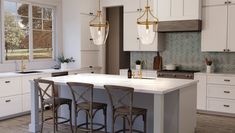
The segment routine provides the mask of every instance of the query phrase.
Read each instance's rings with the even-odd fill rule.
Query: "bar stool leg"
[[[42,106],[41,115],[41,128],[40,133],[43,133],[43,129],[44,119],[44,110]]]
[[[107,108],[106,106],[103,110],[104,120],[104,127],[105,125],[104,129],[105,127],[105,133],[107,133]]]
[[[69,104],[69,108],[70,116],[70,126],[72,133],[73,133],[73,129],[72,120],[72,106],[73,105]]]
[[[56,127],[56,131],[58,131],[58,113],[56,109],[55,115],[55,119],[56,125],[55,123]]]
[[[88,114],[87,113],[88,113],[86,109],[86,128],[87,130],[88,128],[88,122],[89,124],[88,118]]]
[[[124,116],[123,119],[123,133],[126,133],[126,120]]]
[[[143,116],[144,126],[144,133],[147,133],[147,113],[145,112]]]

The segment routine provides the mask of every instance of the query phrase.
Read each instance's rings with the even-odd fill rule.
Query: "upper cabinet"
[[[157,5],[157,13],[160,21],[168,21],[185,20],[196,20],[201,19],[201,0],[158,0]]]
[[[235,33],[235,25],[234,27],[235,19],[235,5],[231,2],[233,1],[228,1],[224,0],[224,2],[218,2],[219,0],[218,1],[213,3],[212,0],[208,0],[207,4],[208,5],[203,7],[203,21],[202,40],[201,45],[202,51],[207,52],[234,52],[235,50],[235,38],[233,37]]]
[[[80,13],[87,14],[96,14],[96,12],[99,7],[98,8],[99,3],[98,5],[98,0],[79,0],[80,6],[79,4]]]
[[[226,4],[227,0],[203,0],[203,6],[209,6],[218,5],[222,5]]]
[[[123,0],[124,10],[124,12],[133,12],[140,11],[144,11],[146,4],[147,0]],[[149,0],[149,4],[152,10],[154,8],[153,5],[154,5],[153,0]]]

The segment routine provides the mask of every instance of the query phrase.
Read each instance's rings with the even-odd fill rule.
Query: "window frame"
[[[39,62],[46,61],[44,62],[52,61],[56,61],[56,50],[57,46],[56,35],[56,14],[56,6],[36,3],[32,2],[15,0],[0,0],[0,6],[1,8],[0,13],[2,19],[1,20],[0,25],[1,23],[0,29],[1,27],[0,39],[1,37],[1,49],[0,53],[1,59],[1,63],[13,63],[20,60],[6,60],[5,58],[6,54],[5,49],[5,28],[4,23],[5,19],[4,15],[4,3],[5,1],[18,3],[23,4],[28,4],[29,6],[28,14],[29,20],[29,29],[28,27],[29,33],[29,58],[23,60],[27,60],[30,62]],[[51,29],[52,35],[52,58],[42,59],[33,59],[33,23],[32,8],[33,6],[37,6],[43,8],[48,8],[52,9],[52,31]],[[42,14],[43,16],[43,13]]]

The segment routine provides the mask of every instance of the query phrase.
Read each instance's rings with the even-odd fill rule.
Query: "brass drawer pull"
[[[224,107],[228,107],[227,108],[231,106],[229,105],[224,105]]]
[[[229,94],[231,92],[229,91],[225,91],[223,92]]]
[[[5,81],[5,83],[10,83],[10,81]]]
[[[225,82],[230,82],[230,80],[228,79],[224,79]]]
[[[7,100],[4,102],[8,103],[12,101],[11,100]]]

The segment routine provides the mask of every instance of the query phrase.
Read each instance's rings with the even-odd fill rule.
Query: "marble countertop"
[[[65,85],[68,82],[80,82],[94,84],[94,87],[104,89],[103,86],[106,85],[114,85],[132,87],[134,88],[136,92],[148,93],[155,94],[164,94],[180,89],[197,84],[198,81],[194,80],[173,79],[164,78],[146,79],[129,79],[123,76],[115,75],[95,74],[79,74],[77,75],[72,75],[60,77],[53,77],[45,78],[43,79],[51,80],[55,82],[55,84]]]
[[[33,75],[48,74],[57,72],[72,71],[80,70],[82,69],[78,69],[74,68],[75,69],[67,69],[63,70],[59,69],[48,69],[34,70],[26,70],[29,71],[40,71],[40,73],[33,73],[23,74],[15,72],[6,72],[0,73],[0,78],[15,77],[26,76]]]

